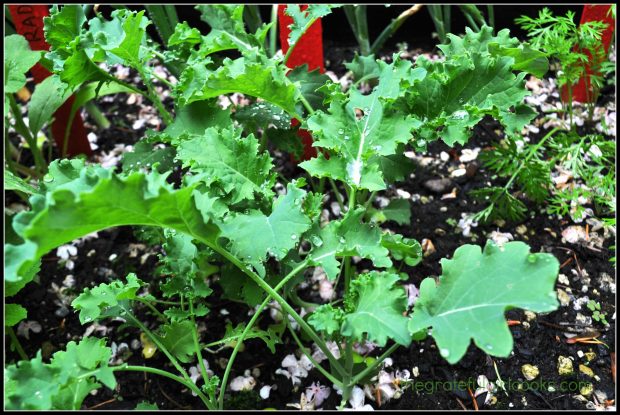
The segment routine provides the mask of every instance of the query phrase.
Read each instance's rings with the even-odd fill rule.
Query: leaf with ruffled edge
[[[194,198],[195,187],[185,187],[175,191],[165,180],[166,176],[154,172],[147,174],[136,172],[123,177],[98,166],[84,167],[84,161],[72,160],[67,170],[57,176],[61,185],[52,186],[56,178],[55,173],[63,171],[56,166],[68,164],[56,161],[50,167],[50,181],[44,183],[49,190],[45,195],[34,195],[30,197],[31,210],[17,214],[13,224],[16,233],[25,241],[20,245],[5,244],[5,280],[15,282],[23,278],[44,254],[65,243],[93,232],[120,225],[149,225],[172,228],[192,236],[200,241],[215,244],[219,231],[217,227],[207,221],[208,213],[203,214],[196,206]]]
[[[228,219],[221,223],[222,235],[231,241],[230,248],[237,257],[253,266],[261,276],[265,276],[264,263],[268,254],[279,260],[283,259],[288,253],[292,249],[300,242],[302,234],[310,228],[312,221],[303,213],[303,201],[307,192],[298,188],[293,184],[289,184],[287,188],[287,194],[278,198],[273,204],[272,213],[268,216],[257,210],[250,210],[247,214],[243,213],[234,214]]]
[[[198,174],[205,174],[212,181],[217,181],[218,184],[228,196],[231,203],[235,204],[244,200],[254,200],[257,195],[269,199],[273,196],[272,187],[275,183],[275,175],[272,171],[272,160],[267,152],[259,153],[259,144],[252,134],[246,137],[241,138],[241,130],[232,127],[225,129],[208,128],[201,136],[194,136],[180,142],[177,148],[177,159],[183,162],[183,166],[189,166],[192,172]]]
[[[409,330],[413,333],[432,327],[432,334],[443,357],[451,364],[458,362],[464,355],[472,339],[476,345],[488,354],[499,357],[508,357],[513,347],[513,339],[504,315],[506,310],[517,307],[536,312],[547,312],[555,310],[558,306],[554,285],[559,271],[559,263],[553,255],[545,253],[530,253],[530,248],[526,243],[515,241],[499,246],[488,240],[483,252],[478,245],[464,245],[456,250],[452,259],[441,260],[443,271],[438,283],[432,278],[427,278],[421,283],[419,296],[409,323]]]
[[[358,256],[370,259],[376,267],[385,268],[390,267],[392,263],[388,256],[389,252],[385,247],[381,246],[381,230],[377,227],[363,223],[364,209],[358,209],[347,214],[341,221],[333,221],[321,229],[316,229],[307,236],[314,246],[308,257],[314,265],[322,266],[330,280],[335,280],[340,271],[340,263],[337,258],[344,257]]]
[[[71,305],[75,310],[79,311],[79,319],[81,324],[94,321],[98,319],[106,309],[112,309],[119,305],[119,301],[135,299],[137,290],[144,284],[133,272],[126,276],[127,282],[116,280],[108,284],[103,283],[93,288],[85,288],[83,292],[76,298],[72,301]]]
[[[341,331],[342,335],[362,341],[365,333],[369,341],[375,342],[381,347],[385,346],[388,339],[392,339],[397,343],[407,347],[412,340],[407,327],[408,318],[403,315],[407,308],[407,299],[404,289],[395,284],[400,280],[399,275],[375,271],[359,275],[351,284],[350,298],[346,300],[353,309],[345,315]]]
[[[21,361],[14,365],[8,366],[5,370],[5,382],[12,384],[16,387],[9,387],[5,399],[6,409],[16,409],[45,410],[56,409],[75,410],[80,409],[83,401],[90,392],[99,388],[101,382],[111,389],[116,388],[116,382],[112,368],[107,365],[111,354],[111,349],[105,345],[105,340],[92,337],[87,337],[77,344],[72,341],[67,344],[66,350],[54,353],[49,364],[42,362],[40,350],[36,357],[28,361]]]
[[[518,131],[536,115],[523,104],[523,98],[530,93],[524,86],[525,71],[515,75],[513,70],[537,70],[540,64],[530,65],[524,55],[531,57],[535,53],[530,49],[520,49],[515,47],[519,44],[517,38],[509,38],[507,30],[502,30],[495,37],[491,28],[484,26],[476,33],[467,28],[464,38],[449,34],[450,43],[439,46],[446,56],[445,60],[432,62],[421,56],[416,62],[418,67],[426,69],[427,73],[425,80],[412,90],[407,99],[409,110],[425,122],[419,131],[416,146],[421,149],[425,148],[427,142],[440,138],[451,147],[456,143],[465,144],[471,135],[471,128],[480,122],[485,115],[491,115],[507,127],[509,133]],[[537,54],[534,59],[541,59]]]
[[[209,63],[198,62],[188,67],[183,71],[174,93],[178,102],[182,105],[223,95],[236,92],[263,99],[278,106],[292,115],[296,114],[295,105],[298,99],[299,90],[285,75],[285,67],[274,62],[261,55],[245,56],[233,60],[226,58],[221,65],[214,67]]]

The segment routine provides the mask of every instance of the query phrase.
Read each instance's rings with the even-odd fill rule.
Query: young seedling
[[[206,37],[182,22],[167,41],[172,49],[159,53],[145,39],[145,28],[150,24],[142,12],[114,11],[110,22],[99,17],[86,22],[76,5],[54,10],[45,28],[58,78],[69,85],[114,81],[97,65],[119,63],[137,70],[167,126],[162,132],[152,132],[125,158],[120,172],[76,160],[56,160],[30,200],[31,210],[16,215],[14,229],[20,240],[5,246],[5,282],[27,284],[42,255],[61,245],[92,232],[123,225],[139,227],[145,237],[165,248],[157,273],[166,279],[150,279],[149,295],[141,294],[144,284],[135,274],[85,290],[72,304],[82,323],[113,317],[121,318],[145,334],[173,365],[177,373],[144,366],[108,366],[110,351],[103,340],[88,338],[57,353],[48,365],[37,358],[7,367],[8,407],[24,409],[79,408],[86,394],[101,384],[114,388],[116,371],[144,371],[173,379],[193,391],[208,409],[222,409],[235,360],[246,339],[260,337],[272,351],[286,330],[314,366],[328,380],[342,390],[342,407],[348,402],[360,403],[357,385],[371,379],[394,350],[432,335],[441,356],[453,365],[464,356],[471,342],[491,356],[508,357],[514,342],[503,313],[510,307],[548,313],[558,307],[554,286],[560,263],[549,253],[531,253],[525,242],[460,246],[449,259],[442,259],[442,276],[424,279],[412,310],[399,274],[422,261],[422,249],[418,241],[385,231],[370,220],[368,209],[377,193],[409,175],[410,167],[402,153],[408,148],[423,150],[430,141],[441,139],[450,146],[468,141],[472,128],[486,115],[494,117],[510,132],[518,131],[536,114],[522,103],[525,73],[540,69],[530,58],[535,53],[502,30],[496,36],[484,25],[477,34],[469,30],[463,39],[449,34],[450,43],[440,46],[446,60],[432,62],[420,56],[414,65],[395,56],[392,63],[377,60],[363,66],[358,59],[351,64],[356,76],[377,80],[377,86],[367,95],[355,86],[344,92],[338,84],[312,74],[289,72],[283,57],[269,57],[264,48],[268,24],[249,34],[243,25],[243,6],[207,5],[198,7],[213,29]],[[319,156],[300,164],[309,175],[291,181],[275,195],[276,173],[269,153],[261,150],[258,138],[284,114],[299,121],[314,137]],[[235,345],[222,375],[209,376],[202,354],[205,348],[196,321],[206,315],[216,275],[225,297],[245,303],[256,310],[248,322],[230,330],[218,344]],[[329,280],[342,289],[342,297],[317,307],[304,318],[295,306],[297,289],[305,274],[321,266]],[[165,108],[152,87],[152,56],[185,62],[178,84],[173,87],[174,115]],[[213,98],[234,93],[245,94],[257,108],[267,102],[274,114],[262,127],[234,120],[232,108],[222,109]],[[320,220],[325,194],[307,188],[321,189],[323,180],[344,195],[340,219]],[[279,307],[285,324],[261,331],[256,328],[262,313],[273,300]],[[355,344],[370,340],[382,350],[373,362],[356,362]],[[134,311],[144,305],[159,321],[153,329],[147,328]],[[197,360],[205,385],[198,389],[184,365]],[[294,12],[295,36],[301,35],[313,16]],[[303,342],[309,338],[326,357],[327,365],[319,365]],[[66,396],[81,380],[87,383],[70,403]],[[236,50],[240,56],[233,59],[216,57],[221,50]],[[170,176],[175,167],[183,167],[182,179],[173,184]],[[353,257],[364,258],[368,272],[356,268]],[[328,341],[336,342],[340,358],[328,347]],[[305,337],[299,336],[289,317]]]

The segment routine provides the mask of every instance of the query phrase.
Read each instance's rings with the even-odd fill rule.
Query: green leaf
[[[403,261],[410,266],[415,266],[421,262],[423,258],[423,252],[420,244],[416,239],[405,238],[399,234],[384,233],[382,236],[381,241],[382,246],[388,249],[392,257],[397,260]]]
[[[549,68],[549,63],[545,53],[538,50],[534,49],[528,44],[522,44],[517,47],[510,48],[496,43],[489,43],[489,52],[496,55],[512,57],[514,59],[513,70],[517,70],[532,74],[538,78],[542,78],[547,72]]]
[[[376,267],[387,268],[393,264],[388,256],[388,250],[381,245],[381,230],[373,225],[362,223],[364,209],[359,209],[348,213],[341,221],[332,221],[322,229],[313,231],[309,237],[314,246],[308,257],[314,265],[322,266],[330,280],[334,280],[340,272],[340,264],[336,257],[343,257],[358,256],[370,259]]]
[[[159,410],[157,404],[148,402],[149,401],[143,401],[139,403],[138,403],[134,410],[139,411],[144,411]]]
[[[409,225],[411,217],[411,207],[409,201],[405,199],[395,199],[390,201],[389,205],[384,208],[382,212],[385,216],[387,220],[391,220],[396,222],[400,225]]]
[[[194,201],[194,187],[185,187],[175,191],[165,180],[166,177],[154,172],[147,174],[136,172],[123,177],[103,168],[94,166],[84,167],[84,161],[72,160],[70,171],[59,175],[61,162],[55,161],[50,166],[50,181],[44,182],[48,188],[58,179],[63,184],[51,188],[46,195],[34,195],[30,197],[31,211],[21,212],[15,217],[14,228],[17,234],[25,240],[21,245],[5,245],[6,264],[5,269],[5,280],[16,282],[47,252],[65,243],[93,232],[116,226],[127,225],[150,225],[171,228],[190,235],[199,240],[214,243],[219,231],[214,225],[205,222],[203,215],[197,208]],[[72,180],[64,181],[69,177],[76,177]]]
[[[255,34],[251,34],[247,33],[243,19],[244,5],[225,5],[200,5],[195,8],[201,12],[201,19],[206,22],[211,26],[211,32],[206,36],[202,38],[202,42],[198,55],[203,57],[209,54],[223,50],[232,49],[237,49],[243,54],[252,54],[262,48],[265,41],[266,34],[271,24],[259,27]]]
[[[323,96],[316,90],[331,80],[327,75],[321,73],[318,68],[308,72],[308,65],[304,64],[296,67],[287,74],[287,76],[292,82],[297,83],[298,81],[301,94],[308,102],[314,110],[324,109],[323,102]],[[299,111],[300,113],[306,108],[300,107]]]
[[[386,156],[395,154],[399,143],[406,143],[411,137],[411,131],[421,123],[410,116],[405,117],[386,108],[381,94],[389,95],[388,87],[383,90],[381,82],[377,89],[371,95],[363,95],[356,89],[352,89],[348,101],[344,95],[336,95],[331,101],[328,112],[316,111],[307,121],[308,128],[312,133],[315,140],[313,145],[330,151],[329,160],[321,154],[317,157],[299,165],[315,177],[328,177],[345,182],[354,187],[367,189],[373,191],[387,188],[375,156]],[[363,112],[361,119],[356,118],[356,108]]]
[[[4,313],[5,320],[4,325],[10,327],[14,326],[27,317],[27,310],[20,305],[16,304],[5,304],[4,309]]]
[[[374,79],[379,77],[381,70],[378,63],[379,62],[374,55],[374,54],[366,56],[361,56],[356,53],[352,61],[348,63],[345,63],[345,67],[352,72],[355,80],[359,81],[362,79]]]
[[[159,148],[155,149],[153,144],[142,140],[136,143],[132,151],[123,153],[122,160],[123,172],[133,171],[137,171],[143,168],[152,168],[157,162],[156,170],[161,173],[172,170],[174,165],[175,149],[170,147]]]
[[[445,143],[451,146],[457,143],[465,144],[471,135],[471,128],[475,125],[486,115],[490,115],[497,119],[512,131],[520,130],[534,113],[523,110],[522,104],[523,98],[530,94],[524,86],[525,71],[516,75],[513,73],[515,58],[489,52],[489,44],[513,47],[519,44],[516,38],[509,38],[507,30],[500,31],[497,36],[493,36],[492,29],[485,26],[477,34],[468,29],[464,37],[450,36],[450,44],[439,46],[446,56],[446,60],[432,62],[423,57],[416,61],[418,67],[424,68],[427,72],[426,78],[407,96],[408,109],[420,119],[425,119],[425,123],[419,131],[418,147],[424,147],[426,142],[442,138]],[[517,107],[518,115],[512,115],[510,108]]]
[[[241,57],[233,60],[226,58],[221,65],[214,69],[210,63],[198,62],[184,70],[175,89],[175,94],[178,102],[182,105],[223,95],[236,92],[263,99],[278,106],[292,115],[296,114],[295,106],[299,92],[295,86],[285,75],[283,66],[278,66],[272,61],[261,55],[251,57]]]
[[[83,324],[97,320],[106,309],[113,309],[119,305],[119,301],[126,300],[131,300],[136,298],[136,293],[143,283],[137,278],[135,274],[131,273],[127,275],[127,284],[117,279],[109,284],[103,283],[98,286],[91,289],[87,288],[76,298],[72,301],[71,306],[76,310],[80,312],[79,315],[80,323]]]
[[[323,332],[328,336],[332,337],[336,333],[340,333],[341,328],[344,318],[344,311],[340,308],[335,308],[330,304],[325,304],[316,308],[309,318],[308,320],[309,324],[317,330]]]
[[[113,371],[108,365],[108,361],[111,355],[111,349],[105,346],[105,340],[92,337],[86,337],[77,344],[72,341],[67,344],[66,350],[54,353],[49,364],[43,363],[40,350],[35,358],[29,361],[22,361],[5,369],[5,381],[14,382],[17,386],[11,389],[5,398],[6,409],[14,409],[45,410],[56,409],[75,410],[80,409],[83,401],[90,392],[97,389],[101,386],[98,382],[102,383],[112,390],[117,386]]]
[[[144,15],[145,11],[133,12],[126,9],[117,9],[112,12],[110,22],[98,16],[88,21],[88,30],[82,35],[82,43],[86,53],[93,62],[105,62],[109,64],[122,64],[136,68],[141,66],[148,57],[146,50],[146,27],[152,22]]]
[[[335,5],[321,4],[309,4],[307,8],[302,12],[299,4],[288,4],[285,9],[285,13],[293,18],[293,23],[289,26],[290,32],[288,40],[288,44],[291,45],[295,44],[304,33],[307,25],[311,22],[317,19],[325,16],[331,13],[331,8],[340,6]]]
[[[42,51],[32,51],[27,40],[22,35],[11,35],[4,38],[4,48],[5,52],[4,61],[5,72],[4,79],[4,93],[16,93],[26,85],[26,78],[25,74],[39,61],[42,55]]]
[[[217,182],[233,204],[245,200],[254,200],[257,194],[269,199],[273,196],[272,187],[275,183],[275,174],[271,172],[272,166],[271,158],[267,152],[259,154],[259,144],[252,134],[242,139],[240,130],[232,128],[224,129],[208,128],[201,136],[194,136],[180,142],[177,149],[177,158],[183,162],[183,166],[189,166],[193,172],[206,174],[209,179]]]
[[[72,92],[65,83],[61,81],[59,76],[53,75],[48,77],[36,86],[30,101],[28,114],[29,120],[29,128],[35,138],[41,129],[46,123],[50,122],[57,109],[71,96]]]
[[[52,397],[58,393],[60,386],[54,381],[61,369],[43,363],[40,350],[36,357],[28,361],[21,361],[14,365],[7,366],[5,370],[5,383],[14,383],[15,387],[10,389],[5,397],[5,409],[39,410],[52,408]]]
[[[43,18],[45,38],[46,42],[50,45],[52,49],[63,48],[67,47],[74,39],[80,35],[83,26],[86,20],[83,9],[80,5],[65,5],[60,8],[54,5],[50,11],[50,16]]]
[[[5,190],[16,190],[28,194],[34,194],[39,192],[36,188],[21,178],[17,176],[5,167],[4,170],[4,186]]]
[[[415,305],[413,315],[409,323],[409,330],[414,333],[432,326],[432,334],[443,357],[452,364],[458,362],[466,352],[471,340],[488,354],[499,357],[508,357],[513,347],[513,338],[504,317],[505,310],[517,307],[536,312],[547,312],[557,309],[558,303],[554,287],[560,266],[556,258],[549,254],[543,253],[532,254],[528,245],[522,242],[509,242],[500,247],[488,240],[483,252],[477,245],[464,245],[456,250],[452,260],[442,259],[443,272],[438,286],[433,278],[423,280],[420,287],[420,295]]]
[[[267,254],[281,260],[300,242],[302,234],[311,227],[311,222],[302,211],[302,207],[306,192],[289,183],[287,190],[287,194],[278,198],[273,205],[271,214],[267,216],[255,209],[246,214],[235,214],[221,224],[222,235],[231,241],[230,248],[237,257],[250,264],[256,269],[261,276],[265,276],[265,269],[263,264],[266,260]]]
[[[172,322],[161,327],[162,334],[157,336],[158,340],[165,346],[167,350],[183,363],[188,363],[193,360],[194,352],[194,345],[192,335],[192,323],[189,319],[184,321]]]
[[[163,314],[169,318],[173,322],[177,322],[189,319],[192,314],[188,308],[184,310],[179,307],[172,307],[164,310]],[[194,313],[193,313],[195,317],[203,317],[207,315],[210,310],[203,304],[199,304],[194,307]]]
[[[246,335],[244,341],[256,338],[261,339],[269,349],[272,354],[276,352],[275,345],[280,343],[280,339],[276,332],[271,327],[266,331],[260,329],[256,327],[252,327]],[[232,323],[228,322],[226,326],[226,331],[222,340],[218,341],[218,343],[224,343],[225,347],[234,348],[238,342],[238,340],[246,327],[245,323],[240,323],[233,328]]]
[[[386,345],[387,340],[391,339],[404,346],[408,346],[411,342],[411,336],[408,331],[407,326],[408,319],[402,315],[407,309],[407,300],[404,289],[395,284],[400,280],[399,275],[388,273],[373,272],[362,274],[352,281],[350,298],[345,300],[351,305],[352,311],[346,314],[344,320],[341,331],[342,335],[359,340],[363,339],[366,333],[368,339],[382,347]]]
[[[183,134],[198,135],[202,135],[207,128],[216,127],[225,127],[231,124],[229,110],[224,110],[217,104],[215,100],[206,100],[202,101],[197,101],[178,109],[174,121],[163,132],[174,139],[180,138]]]
[[[238,108],[233,117],[252,131],[257,132],[258,128],[265,129],[270,125],[272,125],[277,129],[290,129],[291,125],[291,117],[282,109],[268,102],[260,102]]]

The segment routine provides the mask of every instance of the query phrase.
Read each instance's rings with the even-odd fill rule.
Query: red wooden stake
[[[287,61],[287,67],[292,68],[306,64],[308,65],[308,71],[319,69],[321,73],[325,72],[323,55],[322,28],[321,19],[317,19],[297,42],[294,50]],[[289,25],[293,24],[293,18],[284,13],[286,5],[279,5],[278,10],[278,16],[280,39],[283,54],[286,54],[289,49],[288,39],[290,32]],[[316,148],[312,147],[312,136],[306,129],[298,129],[298,135],[302,140],[304,148],[303,160],[307,160],[317,155]],[[299,125],[299,121],[294,119],[292,122],[293,127]],[[302,10],[306,9],[309,5],[301,5]]]
[[[43,27],[43,17],[49,16],[48,5],[8,5],[17,33],[23,35],[29,43],[32,50],[49,50],[49,46],[44,38]],[[75,115],[68,139],[67,148],[67,156],[71,157],[80,154],[93,155],[80,112],[78,111]],[[54,114],[55,119],[51,126],[52,133],[57,146],[62,152],[65,131],[75,97],[71,96]],[[36,64],[31,70],[34,80],[38,84],[52,74],[39,64]]]
[[[615,21],[612,17],[609,12],[611,5],[584,5],[583,12],[581,17],[580,24],[592,21],[601,21],[608,25],[602,35],[601,43],[606,53],[608,52],[615,27]],[[589,83],[586,77],[582,77],[572,89],[573,97],[573,101],[584,102],[590,102],[593,98],[592,93],[588,93]],[[568,102],[568,91],[565,86],[561,92],[562,101]],[[588,75],[593,73],[589,65],[585,70]],[[585,52],[590,55],[588,51]]]

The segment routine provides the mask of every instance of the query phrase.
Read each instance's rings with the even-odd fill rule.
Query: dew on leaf
[[[47,183],[54,181],[54,177],[50,174],[48,173],[43,177],[43,181]]]
[[[445,358],[449,357],[450,353],[451,352],[447,349],[443,348],[440,351],[440,355]]]

